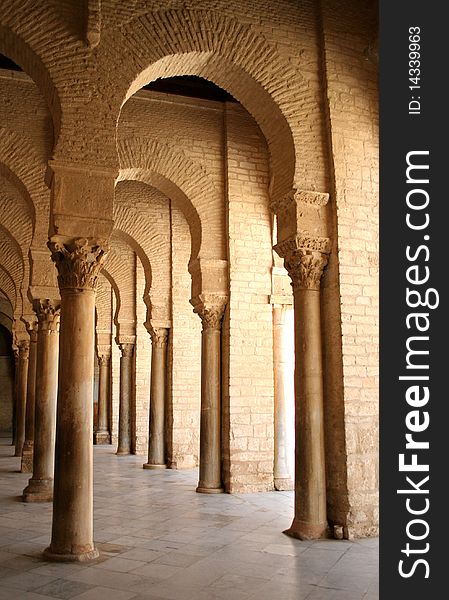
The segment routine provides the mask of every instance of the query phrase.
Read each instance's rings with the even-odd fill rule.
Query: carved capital
[[[19,360],[28,360],[29,354],[29,350],[30,342],[27,340],[22,340],[18,342],[18,352]]]
[[[119,345],[120,349],[122,358],[132,358],[134,351],[134,344],[126,343],[122,343]]]
[[[108,367],[110,362],[110,355],[106,354],[98,354],[98,363],[100,368],[103,367]]]
[[[318,207],[325,206],[329,199],[329,194],[315,191],[300,190],[299,188],[293,188],[288,194],[276,201],[270,202],[270,209],[276,214],[280,214],[288,211],[293,206],[302,203],[312,205]]]
[[[201,295],[191,300],[190,301],[194,308],[194,313],[198,314],[202,320],[203,332],[210,329],[215,330],[221,330],[221,322],[228,299],[228,297],[220,294],[201,294]]]
[[[55,263],[58,271],[58,281],[60,290],[69,289],[88,289],[95,290],[99,274],[103,265],[106,254],[108,250],[108,246],[106,242],[102,240],[90,241],[84,238],[75,239],[72,243],[68,244],[64,243],[55,236],[47,243],[52,253],[52,259]]]
[[[150,333],[153,347],[162,348],[162,349],[167,346],[168,336],[168,329],[159,327],[152,327]]]
[[[50,334],[51,333],[56,333],[59,331],[60,311],[60,303],[49,299],[38,299],[33,302],[33,307],[38,317],[39,331]]]
[[[38,322],[35,320],[28,320],[25,322],[27,331],[30,337],[30,342],[32,343],[36,343],[37,341],[38,329]]]
[[[274,247],[277,253],[284,258],[284,263],[292,282],[293,289],[302,289],[319,290],[321,278],[324,269],[327,264],[331,245],[330,239],[316,236],[311,236],[305,233],[301,233],[278,244]]]

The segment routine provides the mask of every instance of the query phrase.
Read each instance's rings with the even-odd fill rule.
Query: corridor
[[[101,557],[90,564],[44,562],[40,555],[50,540],[52,504],[24,504],[19,497],[30,475],[20,473],[20,458],[13,457],[14,450],[7,438],[2,438],[0,448],[0,600],[132,600],[377,600],[378,539],[362,539],[355,541],[299,541],[279,533],[290,525],[293,508],[293,492],[208,495],[196,494],[197,471],[150,471],[142,469],[142,456],[115,456],[113,446],[94,446],[94,537]]]

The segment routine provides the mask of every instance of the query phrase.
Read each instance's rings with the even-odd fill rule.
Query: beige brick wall
[[[230,299],[225,321],[224,345],[225,375],[223,386],[223,435],[225,484],[228,491],[256,491],[273,489],[273,359],[272,310],[269,298],[271,291],[272,247],[272,230],[267,191],[268,176],[266,144],[250,115],[239,106],[228,104],[226,112],[226,148],[230,285]]]
[[[356,0],[341,2],[326,0],[323,4],[325,59],[331,152],[334,172],[339,271],[344,399],[344,411],[340,407],[339,428],[344,427],[344,446],[340,442],[341,453],[336,453],[328,462],[331,470],[333,459],[339,472],[346,466],[348,498],[346,519],[350,535],[368,535],[377,533],[378,513],[378,275],[378,114],[377,65],[373,56],[368,56],[368,46],[375,42],[376,10],[368,4],[362,8]]]
[[[169,464],[174,468],[190,468],[198,466],[199,448],[199,436],[201,365],[201,321],[189,302],[191,295],[191,277],[187,270],[190,253],[190,236],[187,222],[181,212],[172,204],[170,213],[171,217],[171,248],[172,266],[171,273],[172,295],[172,325],[169,342],[169,390],[171,387],[171,399],[168,419],[169,431]]]

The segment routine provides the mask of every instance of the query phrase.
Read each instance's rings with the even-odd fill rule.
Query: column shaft
[[[119,421],[118,442],[117,455],[126,455],[131,453],[131,407],[133,387],[133,362],[134,344],[120,344],[121,353],[120,364],[120,389],[119,412]]]
[[[296,365],[295,376],[296,398],[296,436],[295,519],[290,531],[303,539],[325,537],[327,528],[324,429],[322,369],[320,315],[320,291],[299,289],[294,292],[295,316],[295,361]]]
[[[98,357],[99,367],[99,380],[98,403],[98,428],[94,435],[94,440],[96,444],[110,444],[110,435],[108,429],[108,412],[109,394],[110,372],[110,357],[105,355],[101,355]]]
[[[28,367],[27,386],[26,416],[25,419],[25,439],[22,452],[21,472],[26,473],[31,473],[33,464],[34,425],[35,419],[35,399],[36,377],[37,347],[37,323],[30,323],[28,329],[30,336],[30,343]]]
[[[56,419],[56,408],[58,384],[59,325],[59,305],[47,300],[38,302],[37,312],[39,320],[39,328],[37,344],[37,356],[34,441],[33,464],[33,475],[23,493],[23,502],[45,502],[53,500],[53,487]]]
[[[200,448],[199,481],[196,491],[200,493],[223,493],[222,480],[221,416],[221,322],[227,300],[225,296],[207,294],[199,297],[200,302],[191,301],[202,320],[201,381]]]
[[[26,410],[27,388],[28,367],[29,341],[22,341],[18,343],[19,353],[17,377],[17,394],[16,417],[16,429],[15,452],[15,456],[21,457],[25,438],[25,420]]]
[[[164,328],[153,329],[152,336],[151,379],[150,388],[149,434],[148,462],[142,466],[147,469],[166,468],[166,459],[165,420],[167,376],[166,377],[167,354],[167,344],[168,330]]]
[[[285,265],[292,280],[294,300],[295,334],[295,434],[296,438],[295,457],[295,514],[292,525],[285,533],[300,539],[313,539],[326,537],[328,532],[326,498],[323,397],[320,300],[320,282],[324,267],[326,266],[330,243],[327,238],[303,238],[296,236],[279,244],[275,248],[284,259]]]
[[[292,310],[289,306],[278,306],[273,308],[273,351],[274,373],[274,482],[276,490],[288,490],[293,489],[293,469],[291,463],[290,455],[293,455],[293,449],[289,436],[289,416],[288,405],[290,398],[294,402],[294,352],[287,345],[287,319]]]
[[[57,407],[54,485],[53,514],[51,545],[43,552],[46,559],[61,561],[86,561],[98,556],[93,540],[93,407],[95,292],[97,280],[105,254],[104,242],[90,242],[82,237],[66,243],[56,236],[48,243],[58,270],[58,280],[61,296],[60,349]]]

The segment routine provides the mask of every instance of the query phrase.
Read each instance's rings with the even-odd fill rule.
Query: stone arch
[[[224,201],[206,170],[186,157],[183,153],[175,151],[167,145],[156,140],[134,139],[130,141],[119,141],[118,148],[121,168],[118,180],[138,180],[155,187],[177,204],[182,211],[189,225],[192,245],[191,260],[197,258],[200,253],[202,257],[226,259],[226,252],[224,234]]]
[[[103,88],[113,106],[121,105],[142,86],[156,79],[180,75],[197,75],[215,83],[229,92],[244,106],[257,122],[267,141],[271,162],[271,195],[273,200],[279,200],[292,190],[294,180],[301,182],[304,190],[325,185],[324,160],[319,90],[284,58],[273,44],[269,43],[259,29],[213,10],[199,10],[180,9],[147,12],[129,20],[121,28],[104,30],[98,56],[100,71],[105,74]],[[106,68],[112,62],[114,69]],[[311,157],[310,148],[316,149]],[[107,115],[103,122],[107,126]]]

